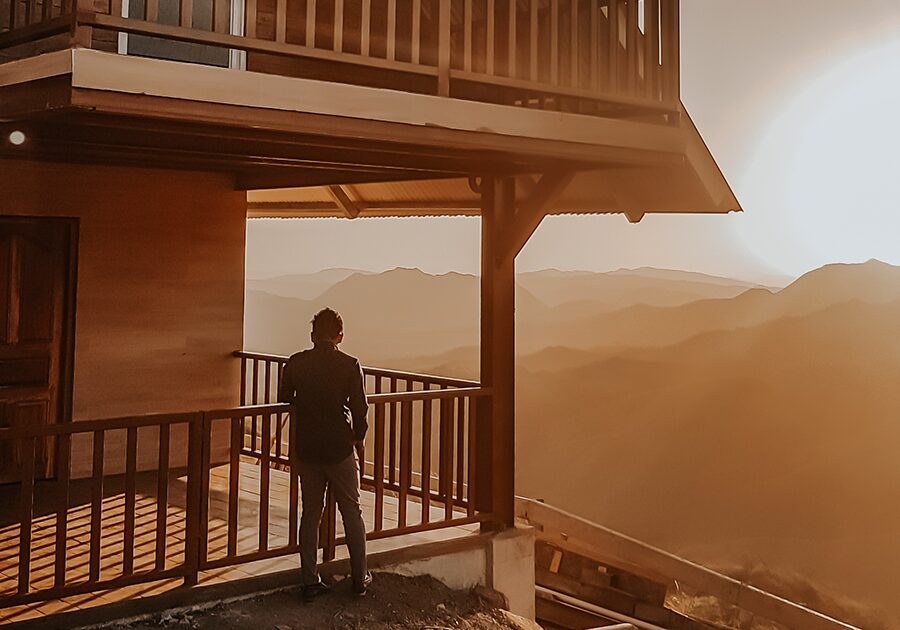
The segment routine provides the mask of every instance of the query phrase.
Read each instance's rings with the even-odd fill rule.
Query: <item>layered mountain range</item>
[[[519,274],[517,300],[517,490],[624,532],[848,618],[867,628],[900,627],[900,606],[894,596],[900,580],[900,458],[896,454],[900,440],[900,268],[874,261],[863,264],[825,266],[802,276],[784,288],[678,271],[642,269],[604,273],[547,271]],[[324,278],[296,276],[248,282],[246,344],[249,349],[283,353],[308,345],[308,323],[315,311],[327,304],[343,313],[347,329],[345,348],[370,365],[477,378],[478,279],[464,274],[429,275],[417,270],[399,269],[377,274],[339,270]]]

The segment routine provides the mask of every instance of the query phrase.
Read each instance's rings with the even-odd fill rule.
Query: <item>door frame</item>
[[[20,222],[24,223],[31,222],[38,225],[54,224],[63,235],[63,244],[62,261],[65,267],[63,271],[58,318],[59,326],[59,340],[57,346],[57,367],[55,371],[55,408],[49,410],[53,424],[73,423],[75,348],[77,296],[78,260],[80,226],[80,219],[76,217],[67,217],[0,213],[0,221]],[[68,450],[62,448],[62,440],[57,436],[53,441],[51,446],[52,462],[47,471],[47,476],[39,479],[54,479],[59,477],[62,466],[69,466]]]

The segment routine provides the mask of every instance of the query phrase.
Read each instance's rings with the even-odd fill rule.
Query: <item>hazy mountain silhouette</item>
[[[416,269],[398,269],[376,274],[336,270],[341,279],[312,299],[309,288],[326,282],[322,277],[292,276],[248,282],[245,344],[248,349],[286,353],[309,342],[306,324],[317,310],[327,305],[340,311],[348,323],[347,349],[383,362],[414,355],[435,355],[477,343],[479,286],[476,276],[454,273],[433,276]],[[615,326],[616,313],[633,304],[683,304],[706,298],[737,295],[756,285],[685,272],[666,272],[668,279],[655,270],[635,270],[604,273],[544,271],[521,274],[517,295],[517,314],[522,352],[536,351],[547,345],[578,345],[588,347],[609,344],[608,338],[586,336],[584,343],[574,344],[572,338],[580,330]],[[546,335],[564,321],[580,324],[560,331],[551,338]],[[297,287],[298,295],[284,296],[291,286]],[[611,317],[610,323],[592,321],[600,316]],[[554,288],[556,281],[564,286],[562,291]]]
[[[291,274],[262,279],[248,279],[246,284],[248,289],[265,292],[273,295],[311,300],[317,297],[337,283],[354,274],[369,274],[369,272],[354,269],[334,268],[306,274]]]
[[[578,299],[593,299],[611,308],[620,308],[635,304],[644,304],[660,306],[675,306],[704,298],[730,298],[759,285],[742,281],[690,272],[643,268],[639,269],[624,269],[603,273],[577,271],[571,272],[552,270],[522,273],[518,275],[518,282],[546,304],[555,306]]]

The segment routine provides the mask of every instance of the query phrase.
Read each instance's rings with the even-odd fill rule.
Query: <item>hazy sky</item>
[[[546,220],[518,259],[519,270],[550,268],[602,270],[649,265],[747,277],[769,274],[797,275],[828,262],[859,261],[874,257],[900,265],[900,0],[682,0],[682,99],[746,211],[740,216],[649,216],[635,226],[619,216],[553,217]],[[261,277],[341,266],[377,270],[415,265],[429,272],[478,271],[478,219],[409,219],[249,221],[247,276]]]

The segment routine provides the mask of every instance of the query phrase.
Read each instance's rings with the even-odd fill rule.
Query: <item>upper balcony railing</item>
[[[112,52],[197,62],[271,73],[542,109],[608,116],[646,115],[646,110],[665,113],[677,108],[679,90],[679,0],[0,0],[0,57],[16,58],[73,44]]]

